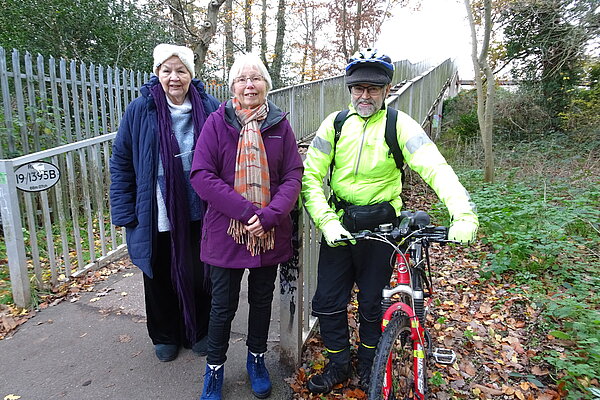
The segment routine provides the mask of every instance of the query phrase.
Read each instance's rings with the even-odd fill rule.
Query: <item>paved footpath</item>
[[[206,359],[182,348],[177,359],[167,363],[159,362],[155,356],[152,344],[148,337],[145,322],[142,274],[136,267],[119,271],[95,286],[92,292],[83,293],[77,302],[65,301],[43,310],[20,327],[11,338],[0,340],[0,400],[17,398],[8,395],[20,396],[19,400],[85,400],[108,399],[131,400],[191,400],[200,398]],[[233,324],[225,372],[223,399],[246,400],[255,398],[251,393],[245,367],[247,348],[245,344],[248,306],[245,288],[240,299],[240,307]],[[284,381],[293,371],[279,362],[279,298],[276,290],[266,363],[269,369],[273,385],[272,399],[292,399],[292,391]]]

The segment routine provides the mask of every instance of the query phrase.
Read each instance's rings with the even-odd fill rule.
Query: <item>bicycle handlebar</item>
[[[390,223],[380,225],[375,231],[365,230],[351,234],[353,238],[343,238],[334,241],[337,242],[349,242],[353,240],[366,240],[373,237],[384,238],[394,242],[399,242],[409,237],[417,239],[426,238],[429,242],[448,243],[457,243],[456,241],[448,240],[448,228],[444,226],[436,226],[430,224],[430,218],[428,214],[422,211],[413,212],[403,211],[400,217],[400,222],[397,227]]]
[[[409,237],[418,238],[426,238],[430,241],[442,243],[455,243],[455,241],[447,240],[448,228],[443,226],[439,226],[429,225],[418,230],[403,232],[401,228],[395,227],[389,229],[385,226],[390,224],[380,225],[379,230],[372,231],[368,230],[364,230],[359,232],[351,233],[352,238],[343,238],[335,240],[335,242],[348,242],[354,240],[366,240],[371,237],[386,237],[396,242],[400,242],[401,240]]]

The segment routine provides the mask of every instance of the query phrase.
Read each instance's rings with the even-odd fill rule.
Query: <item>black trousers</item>
[[[232,323],[239,304],[239,297],[244,268],[236,269],[211,266],[212,298],[212,304],[208,334],[208,351],[207,360],[208,364],[219,365],[224,363],[227,359],[226,354],[228,349]],[[248,269],[248,301],[249,305],[247,345],[250,352],[263,353],[267,351],[267,343],[270,324],[273,295],[277,270],[277,265]]]
[[[320,332],[325,346],[330,352],[329,358],[338,363],[346,363],[350,361],[349,349],[349,329],[347,315],[347,305],[351,298],[351,292],[355,283],[358,287],[359,336],[362,343],[368,346],[376,346],[380,336],[381,309],[382,289],[389,283],[392,271],[390,260],[393,250],[390,246],[383,243],[372,241],[359,242],[355,245],[331,247],[322,240],[319,257],[317,289],[312,301],[312,314],[319,318]]]
[[[188,348],[207,335],[211,303],[211,296],[204,283],[204,265],[200,260],[201,222],[195,222],[191,224],[190,245],[192,249],[194,264],[193,274],[190,278],[193,282],[196,312],[197,336],[194,343],[189,343],[186,337],[183,316],[179,304],[179,300],[172,283],[171,276],[171,241],[169,232],[158,232],[156,247],[156,257],[153,266],[153,279],[149,278],[144,274],[145,303],[147,318],[147,328],[153,344],[173,344],[182,345]]]

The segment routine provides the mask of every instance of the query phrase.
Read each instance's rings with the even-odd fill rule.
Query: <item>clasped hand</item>
[[[256,214],[249,219],[248,224],[244,228],[252,234],[260,238],[261,237],[265,234],[264,228],[263,228],[259,218]]]

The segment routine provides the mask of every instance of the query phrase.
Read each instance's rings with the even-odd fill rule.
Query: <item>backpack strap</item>
[[[402,171],[404,166],[404,162],[402,153],[399,147],[397,136],[396,125],[398,112],[395,108],[388,107],[386,116],[385,139],[387,144],[390,149],[390,154],[392,154],[394,158],[397,168]]]
[[[333,151],[333,156],[330,165],[329,182],[328,180],[329,187],[332,177],[335,156],[336,148],[337,143],[341,135],[341,131],[344,124],[346,120],[350,117],[348,108],[339,112],[336,116],[334,120],[334,129],[335,133],[332,151]]]
[[[334,127],[335,133],[333,151],[334,149],[334,156],[335,154],[335,148],[338,140],[341,135],[341,131],[343,126],[345,122],[349,117],[349,110],[347,109],[339,112],[336,116],[334,120]]]

